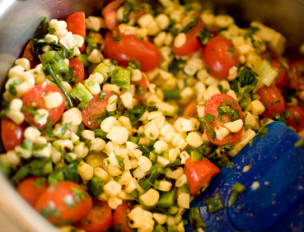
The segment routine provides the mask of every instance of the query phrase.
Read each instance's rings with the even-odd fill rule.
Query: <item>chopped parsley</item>
[[[237,55],[236,49],[233,47],[229,47],[227,51],[231,53],[233,57],[236,57]]]
[[[204,221],[202,220],[199,209],[198,207],[194,207],[189,209],[189,220],[191,225],[193,229],[204,228],[206,227],[206,225]]]
[[[123,170],[124,172],[125,169],[124,158],[120,156],[116,155],[116,158],[119,165],[122,171]]]
[[[218,107],[217,112],[218,110],[218,117],[220,121],[223,121],[222,117],[224,116],[222,115],[226,115],[232,118],[230,119],[233,121],[234,121],[240,118],[239,110],[235,109],[232,108],[231,105],[230,105],[226,103],[220,103],[222,104]]]
[[[85,191],[84,193],[81,189],[77,188],[72,188],[72,192],[76,203],[81,201],[85,199],[86,199],[87,195],[86,197]]]
[[[173,59],[169,65],[168,67],[168,71],[174,75],[175,75],[179,72],[177,71],[183,70],[184,64],[185,66],[185,61],[180,59],[174,58]]]
[[[199,21],[199,18],[197,17],[195,17],[195,19],[187,24],[181,31],[182,33],[186,33],[193,29],[195,27],[196,27]]]
[[[13,96],[17,96],[17,91],[16,86],[22,83],[24,81],[19,79],[15,79],[9,84],[8,89],[9,93]]]
[[[97,198],[103,191],[104,186],[104,182],[99,178],[94,176],[88,183],[88,187],[89,193],[93,195],[93,197]]]
[[[128,66],[133,69],[140,69],[141,67],[141,65],[139,61],[133,61],[129,62]]]
[[[206,45],[213,37],[213,34],[209,32],[205,27],[204,29],[202,29],[198,35],[198,39],[202,45]]]
[[[274,104],[279,103],[281,101],[279,99],[275,99],[271,101],[271,105]]]
[[[179,89],[172,89],[166,90],[167,89],[163,90],[164,98],[165,101],[172,100],[179,100],[181,97]]]
[[[71,123],[66,123],[64,124],[58,128],[54,131],[54,135],[59,136],[61,136],[65,134],[71,126]]]
[[[115,37],[114,36],[112,40],[117,42],[122,40],[121,36],[119,35]]]

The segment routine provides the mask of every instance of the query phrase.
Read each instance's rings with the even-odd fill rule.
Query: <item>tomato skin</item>
[[[32,44],[32,40],[30,40],[26,45],[23,52],[22,57],[23,58],[29,59],[31,68],[34,68],[38,63],[38,62],[35,58],[34,53],[33,55]]]
[[[73,33],[79,35],[83,37],[86,35],[85,18],[85,13],[83,12],[76,12],[67,17],[66,21],[67,25],[67,30]]]
[[[4,147],[6,151],[13,150],[16,146],[21,145],[24,139],[24,137],[23,133],[25,129],[25,124],[18,125],[14,123],[14,122],[7,118],[2,118],[1,121],[1,136],[3,144]]]
[[[112,92],[109,91],[105,92],[106,96],[106,97],[102,99],[98,96],[100,95],[95,95],[88,104],[88,106],[83,109],[82,112],[82,121],[84,124],[86,126],[91,129],[95,129],[99,128],[100,124],[96,122],[97,118],[103,115],[106,109],[108,103],[108,99],[112,96]]]
[[[141,70],[146,72],[152,70],[158,66],[160,62],[161,58],[160,54],[156,47],[152,43],[147,40],[141,40],[134,35],[128,35],[120,34],[121,40],[119,41],[113,41],[113,33],[108,32],[105,37],[104,53],[107,58],[112,58],[117,60],[119,64],[123,66],[127,66],[130,61],[136,61],[140,62],[141,66]]]
[[[84,66],[82,62],[76,57],[75,57],[69,60],[69,68],[73,68],[74,75],[76,79],[75,82],[76,83],[82,82],[84,80],[85,72]]]
[[[65,105],[66,105],[66,101],[64,96],[60,89],[56,86],[52,84],[41,84],[35,86],[24,95],[22,99],[23,103],[24,106],[29,107],[37,107],[37,109],[44,109],[48,110],[50,119],[52,124],[56,123],[60,118],[64,111]],[[44,96],[49,93],[54,93],[52,92],[57,92],[61,94],[63,100],[61,105],[54,109],[47,109],[44,99]],[[34,126],[38,127],[42,127],[46,125],[40,125],[35,122],[34,117],[33,115],[27,112],[23,112],[25,116],[25,121],[31,125]]]
[[[237,51],[234,47],[230,40],[227,39],[221,36],[217,36],[213,38],[206,44],[206,45],[203,50],[203,55],[202,53],[204,63],[206,66],[210,71],[213,76],[219,79],[224,79],[228,77],[230,68],[239,64],[239,56]]]
[[[203,23],[201,19],[198,16],[198,21],[197,25],[186,34],[186,41],[184,45],[178,48],[177,47],[173,47],[172,49],[175,54],[181,56],[187,56],[192,54],[199,50],[201,47],[201,45],[197,37],[199,33],[203,27]]]
[[[304,108],[298,105],[292,106],[287,105],[286,109],[289,113],[289,115],[286,120],[286,124],[296,129],[297,132],[304,130]]]
[[[104,21],[106,28],[112,31],[113,30],[117,27],[117,19],[116,12],[120,6],[124,1],[125,0],[115,0],[106,5],[102,12],[104,17]]]
[[[275,117],[272,115],[277,114],[282,114],[285,109],[285,103],[284,96],[283,98],[281,91],[275,86],[273,85],[268,87],[266,86],[265,86],[258,90],[258,92],[257,92],[260,97],[260,101],[265,105],[266,109],[262,116],[272,118]],[[280,101],[276,103],[273,101],[277,100]]]
[[[304,59],[299,59],[294,61],[289,64],[289,71],[290,87],[295,89],[299,91],[303,91],[304,89]]]
[[[112,210],[108,205],[106,202],[94,202],[93,208],[91,210],[88,215],[75,225],[78,228],[86,231],[87,232],[104,232],[108,231],[111,226],[112,216]]]
[[[187,178],[187,182],[190,192],[193,197],[197,196],[200,190],[200,189],[205,188],[207,187],[212,178],[216,176],[220,171],[220,169],[206,158],[204,158],[200,161],[191,161],[191,157],[186,161],[185,168],[185,173]]]
[[[130,227],[128,225],[128,220],[127,216],[129,211],[129,208],[127,202],[123,202],[122,204],[118,206],[116,210],[114,211],[113,216],[113,225],[112,223],[113,228],[116,228],[118,225],[121,232],[130,232],[132,231]]]
[[[279,72],[278,76],[276,78],[275,85],[280,89],[286,87],[288,87],[289,83],[289,80],[286,69],[283,67],[282,66],[278,60],[273,60],[272,62],[272,66],[275,70]]]
[[[33,207],[36,201],[43,192],[47,189],[48,185],[47,180],[42,178],[36,177],[30,177],[25,179],[18,184],[17,189],[20,195]]]
[[[215,128],[224,124],[224,122],[221,122],[218,118],[218,107],[223,103],[229,103],[230,107],[235,110],[238,110],[240,117],[240,119],[243,119],[243,113],[241,108],[236,100],[230,96],[226,94],[217,94],[208,99],[206,104],[205,107],[205,114],[210,114],[214,116],[214,122],[212,123],[208,123],[208,124],[212,129],[213,130],[209,132],[215,132]],[[238,132],[233,134],[231,133],[222,139],[224,140],[218,140],[217,138],[213,139],[208,132],[207,127],[206,129],[207,133],[206,133],[208,138],[210,142],[218,146],[229,144],[227,145],[231,145],[239,141],[239,138],[240,140],[242,134],[243,128]],[[226,122],[230,121],[229,117],[226,115],[224,115],[223,120]]]
[[[52,223],[56,225],[65,225],[77,222],[86,217],[89,213],[92,207],[92,200],[89,194],[81,187],[79,185],[69,181],[63,181],[50,186],[41,194],[35,203],[35,209],[44,216]]]

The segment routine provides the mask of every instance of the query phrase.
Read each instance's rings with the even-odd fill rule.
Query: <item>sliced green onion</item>
[[[85,104],[89,102],[93,97],[93,96],[89,91],[83,84],[79,83],[71,90],[71,92],[70,93],[73,98],[77,98],[80,102]]]
[[[209,213],[213,213],[218,211],[224,208],[224,205],[223,204],[221,195],[217,193],[217,194],[214,195],[216,196],[211,197],[208,199],[207,199],[205,203],[206,203],[208,210]]]
[[[165,192],[161,193],[160,200],[159,198],[158,204],[157,202],[158,207],[163,208],[169,208],[174,205],[176,191],[175,189],[169,192]]]
[[[232,192],[228,202],[228,207],[230,207],[234,204],[235,204],[236,201],[238,197],[239,193],[243,192],[245,190],[245,186],[241,184],[238,182],[236,182],[233,187],[233,192]]]
[[[112,72],[111,77],[111,83],[116,85],[125,89],[128,89],[130,87],[131,79],[131,71],[127,69],[120,67],[116,67],[116,69]]]
[[[180,93],[181,92],[177,89],[172,89],[168,90],[164,90],[163,92],[165,101],[170,100],[179,100],[181,98]]]
[[[270,63],[266,60],[263,60],[260,65],[256,68],[255,72],[258,74],[261,79],[260,80],[264,85],[269,86],[274,82],[278,74],[278,72],[274,70]]]

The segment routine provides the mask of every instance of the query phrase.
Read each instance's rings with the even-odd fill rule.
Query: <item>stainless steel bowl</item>
[[[84,10],[88,13],[99,13],[104,1],[98,0],[0,0],[0,84],[2,87],[6,77],[6,73],[13,62],[19,55],[25,43],[33,34],[42,17],[55,18],[64,18],[72,12],[79,10]],[[204,6],[212,7],[217,12],[224,12],[229,14],[236,18],[236,22],[240,22],[244,26],[252,20],[259,20],[279,31],[287,38],[287,54],[292,58],[298,56],[298,50],[299,46],[304,40],[304,0],[219,0],[202,0]],[[20,197],[2,174],[0,172],[0,231],[11,232],[31,231],[32,232],[49,232],[57,230],[40,216],[29,206]]]

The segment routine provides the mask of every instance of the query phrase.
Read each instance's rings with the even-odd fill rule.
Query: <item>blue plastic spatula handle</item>
[[[202,218],[207,225],[204,230],[207,232],[219,231],[217,232],[248,231],[304,231],[304,147],[297,148],[293,145],[301,138],[284,124],[277,121],[267,125],[268,131],[265,137],[259,138],[257,135],[252,145],[247,145],[237,156],[232,159],[234,166],[233,168],[224,168],[207,189],[192,202],[191,207],[199,207]],[[213,196],[217,193],[221,195],[225,208],[209,215],[205,201],[209,198]],[[231,195],[233,185],[237,182],[243,184],[247,189],[240,193],[234,205],[228,208],[228,201]],[[250,165],[250,169],[246,172],[243,170],[246,165]],[[187,224],[187,231],[192,231],[191,225]]]

